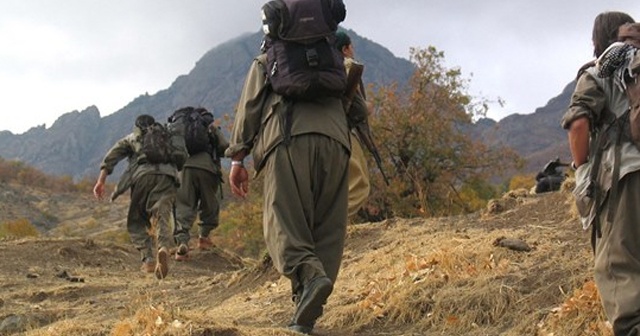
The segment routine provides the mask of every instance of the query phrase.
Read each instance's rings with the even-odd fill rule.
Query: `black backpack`
[[[205,152],[212,154],[213,150],[213,145],[211,141],[209,130],[209,126],[214,120],[213,115],[204,109],[200,108],[187,107],[177,110],[169,119],[170,125],[183,135],[186,147],[189,155],[194,155],[198,153]]]
[[[262,6],[263,20],[263,27],[265,38],[263,47],[267,55],[267,62],[266,66],[267,76],[274,91],[284,96],[296,99],[312,99],[323,96],[330,96],[341,97],[346,87],[346,78],[342,53],[334,47],[335,41],[335,33],[339,23],[343,21],[346,15],[344,3],[340,0],[273,0]]]
[[[140,160],[144,163],[156,164],[171,163],[172,161],[172,155],[173,149],[171,141],[172,136],[169,130],[165,126],[155,121],[153,124],[142,129],[141,130],[141,150],[142,154]]]

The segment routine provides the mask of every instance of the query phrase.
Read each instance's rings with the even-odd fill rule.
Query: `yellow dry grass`
[[[531,195],[525,189],[507,194],[500,200],[513,200],[510,207],[495,213],[484,211],[473,215],[430,219],[399,219],[350,226],[341,271],[333,293],[317,326],[317,335],[457,335],[554,336],[611,335],[602,311],[590,271],[592,259],[587,232],[583,233],[571,209],[571,198],[568,190],[542,195]],[[241,259],[221,246],[213,251],[194,251],[192,260],[185,263],[172,262],[169,277],[161,281],[138,271],[139,259],[137,252],[128,244],[115,242],[113,229],[106,228],[119,219],[107,211],[97,218],[98,228],[91,228],[95,241],[30,239],[0,242],[0,249],[8,262],[0,266],[0,281],[13,289],[0,295],[2,310],[33,317],[36,313],[35,306],[42,311],[60,310],[63,314],[50,316],[45,323],[34,323],[27,335],[224,335],[228,336],[295,335],[285,329],[293,311],[288,280],[278,276],[267,261]],[[523,241],[532,248],[529,252],[514,251],[493,243],[504,237]],[[51,265],[85,277],[86,282],[61,284]],[[25,279],[23,269],[40,276],[30,280]]]

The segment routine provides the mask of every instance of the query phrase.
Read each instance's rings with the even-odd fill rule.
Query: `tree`
[[[425,49],[411,49],[411,60],[417,67],[407,89],[401,91],[395,86],[383,87],[375,94],[370,122],[378,143],[381,156],[385,159],[384,169],[390,176],[391,184],[387,188],[383,183],[375,165],[371,161],[372,191],[368,212],[379,212],[381,217],[398,216],[440,216],[475,211],[478,207],[477,198],[491,196],[487,181],[519,163],[519,159],[515,152],[507,148],[489,147],[473,139],[471,134],[474,118],[486,114],[488,101],[476,102],[467,92],[467,81],[462,79],[460,69],[448,69],[443,66],[444,54],[433,47]]]

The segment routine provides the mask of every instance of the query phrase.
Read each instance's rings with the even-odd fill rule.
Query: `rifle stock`
[[[351,105],[356,94],[358,90],[358,86],[360,82],[363,72],[364,67],[362,64],[354,62],[351,66],[349,70],[347,75],[346,86],[346,91],[343,97],[343,105],[346,113],[348,114],[350,111]]]
[[[358,137],[372,155],[378,167],[386,185],[390,185],[387,177],[383,170],[382,161],[374,141],[373,140],[367,119],[368,119],[368,111],[366,111],[366,107],[364,107],[365,111],[364,115],[356,115],[356,111],[351,111],[352,104],[359,89],[364,67],[362,64],[354,62],[350,68],[347,77],[347,81],[346,92],[343,98],[343,105],[351,125],[357,133]]]

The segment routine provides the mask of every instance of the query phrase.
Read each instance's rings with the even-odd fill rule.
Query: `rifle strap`
[[[615,212],[615,208],[618,202],[618,194],[621,160],[621,154],[623,135],[626,134],[629,129],[628,117],[629,111],[628,111],[616,120],[618,125],[615,143],[614,159],[612,175],[612,182],[608,205],[607,223],[613,223]]]
[[[591,240],[591,248],[595,254],[596,240],[601,237],[600,219],[601,205],[603,197],[603,191],[598,182],[598,177],[603,153],[608,145],[615,122],[616,119],[610,120],[616,116],[608,111],[605,112],[605,117],[609,117],[610,122],[604,122],[601,130],[595,133],[594,140],[589,149],[589,159],[592,163],[592,169],[589,176],[589,192],[593,198],[596,211],[592,225]]]
[[[592,224],[591,243],[592,250],[595,254],[596,240],[601,237],[601,234],[599,212],[602,191],[597,182],[600,164],[602,157],[603,147],[606,137],[606,131],[602,131],[597,134],[595,138],[594,145],[590,147],[590,151],[594,155],[590,155],[590,160],[592,160],[592,169],[589,178],[589,192],[592,196],[594,200],[594,205],[596,208],[596,213]]]
[[[288,146],[291,142],[291,138],[293,118],[293,106],[294,102],[287,98],[284,98],[283,101],[284,107],[280,115],[281,119],[281,125],[282,129],[281,129],[283,136],[283,145]]]
[[[618,196],[621,159],[622,142],[628,140],[624,133],[628,131],[629,126],[628,119],[628,111],[621,116],[616,118],[605,127],[602,131],[598,133],[594,142],[595,146],[590,147],[590,152],[594,155],[590,155],[593,159],[592,168],[590,176],[590,187],[593,194],[596,211],[592,229],[591,242],[592,248],[595,254],[596,240],[602,236],[600,217],[604,201],[607,196],[598,183],[598,176],[603,153],[610,146],[614,145],[614,158],[610,189],[608,192],[608,207],[606,223],[611,224],[613,221],[618,200]]]

